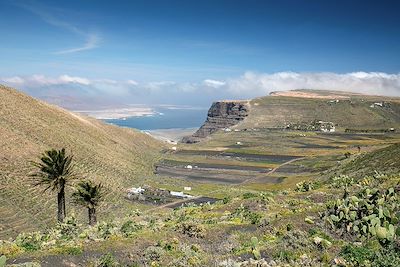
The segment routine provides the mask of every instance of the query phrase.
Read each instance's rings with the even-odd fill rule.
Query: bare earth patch
[[[295,91],[279,91],[277,92],[273,92],[269,95],[273,96],[277,96],[296,97],[305,98],[324,99],[349,99],[349,96],[346,96],[337,94],[332,94],[324,95],[316,93],[311,92]]]

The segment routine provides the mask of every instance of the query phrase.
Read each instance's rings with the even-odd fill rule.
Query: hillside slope
[[[0,239],[8,236],[12,236],[22,230],[29,230],[42,227],[54,221],[56,212],[55,199],[55,194],[42,193],[42,189],[32,186],[27,175],[33,170],[29,160],[36,160],[46,149],[66,147],[68,151],[74,153],[78,173],[83,177],[87,177],[103,184],[108,188],[107,200],[105,206],[100,209],[100,216],[106,215],[111,209],[115,215],[124,210],[125,203],[123,198],[124,188],[134,185],[139,180],[152,175],[152,167],[161,146],[159,142],[146,135],[134,130],[121,128],[103,123],[91,118],[81,116],[32,98],[8,87],[0,86],[0,215]],[[67,201],[72,190],[67,189]]]
[[[349,162],[349,163],[342,167],[341,172],[354,176],[361,177],[367,175],[372,175],[376,171],[384,173],[398,173],[400,169],[400,143],[396,143],[387,147],[376,150],[362,155]]]

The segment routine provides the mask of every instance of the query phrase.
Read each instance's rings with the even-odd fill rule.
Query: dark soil
[[[299,144],[301,145],[297,148],[315,149],[336,149],[341,147],[330,145],[321,145],[309,143],[307,143],[295,141],[294,143]]]
[[[280,155],[274,155],[252,154],[243,153],[225,152],[215,151],[195,150],[184,150],[180,151],[177,151],[176,154],[181,155],[204,156],[211,156],[223,158],[232,158],[246,161],[259,162],[282,163],[299,157],[300,156]]]
[[[287,178],[286,176],[278,176],[280,177],[274,176],[263,176],[265,177],[261,177],[255,180],[254,179],[254,183],[270,183],[277,184],[283,182],[283,180]]]
[[[178,167],[184,168],[185,166],[189,165],[196,166],[201,169],[209,169],[230,170],[235,170],[252,171],[256,172],[265,173],[269,171],[271,169],[267,168],[252,166],[243,166],[224,164],[201,163],[184,162],[182,162],[170,161],[166,160],[162,162],[161,162],[159,166]]]
[[[249,178],[254,177],[254,175],[244,175],[246,174],[241,175],[229,173],[219,173],[208,170],[195,169],[189,170],[181,168],[174,167],[158,166],[156,174],[173,177],[180,177],[186,179],[193,180],[197,182],[209,182],[225,184],[236,184],[240,183]]]

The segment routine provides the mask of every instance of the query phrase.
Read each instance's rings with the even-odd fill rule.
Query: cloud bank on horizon
[[[222,80],[206,79],[200,82],[184,82],[164,81],[142,82],[132,80],[89,79],[89,78],[66,75],[55,77],[40,75],[24,76],[0,77],[0,82],[20,89],[32,95],[69,108],[74,108],[71,99],[75,101],[76,107],[85,108],[85,101],[89,105],[86,101],[97,99],[99,105],[134,104],[187,104],[201,106],[208,106],[210,102],[221,99],[247,99],[266,95],[273,91],[283,91],[297,89],[314,89],[346,91],[367,94],[394,96],[400,96],[400,74],[391,74],[380,72],[354,72],[341,74],[328,72],[314,73],[283,72],[271,73],[258,73],[249,71],[238,77]],[[80,104],[76,104],[79,99]]]

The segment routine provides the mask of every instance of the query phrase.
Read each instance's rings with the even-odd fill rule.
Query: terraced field
[[[233,131],[229,132],[219,131],[203,142],[196,144],[179,144],[177,151],[170,151],[164,155],[164,159],[157,164],[156,172],[159,176],[177,178],[189,182],[196,187],[204,187],[205,184],[228,185],[261,190],[292,186],[301,180],[316,179],[325,179],[335,173],[331,171],[362,155],[400,141],[400,134],[394,132],[390,133],[350,133],[338,132],[332,133],[289,131],[265,129],[255,129],[251,131]]]

